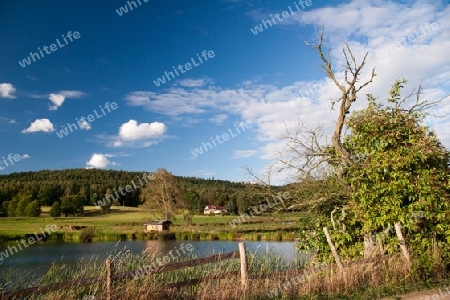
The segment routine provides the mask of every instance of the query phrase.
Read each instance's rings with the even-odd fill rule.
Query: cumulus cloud
[[[49,119],[38,119],[31,123],[31,124],[29,128],[22,130],[22,133],[29,133],[42,131],[45,132],[52,132],[55,130],[52,123],[51,123]]]
[[[116,165],[116,163],[109,160],[108,157],[112,157],[115,155],[103,154],[93,154],[89,161],[87,162],[86,163],[87,167],[95,168],[99,168],[102,169],[107,167],[111,165]]]
[[[113,146],[117,147],[127,145],[133,145],[133,143],[138,141],[142,141],[142,146],[147,147],[156,143],[155,139],[159,139],[163,137],[167,130],[167,128],[165,124],[159,122],[147,123],[142,123],[140,124],[135,120],[130,119],[127,123],[122,124],[119,129],[119,133]]]
[[[130,120],[126,123],[122,124],[119,130],[119,137],[125,140],[130,140],[132,141],[140,139],[152,138],[162,136],[165,132],[167,128],[163,123],[158,122],[148,123],[144,123],[138,124],[138,122],[134,120]]]
[[[23,159],[28,159],[31,157],[27,154],[22,155],[20,158]]]
[[[48,107],[50,108],[48,109],[52,110],[56,110],[62,105],[65,100],[65,96],[56,94],[50,94],[49,96],[49,100],[54,104]]]
[[[0,97],[3,98],[8,98],[12,99],[17,97],[13,95],[12,95],[16,90],[12,84],[8,83],[0,83]]]
[[[80,91],[73,90],[63,91],[65,90],[61,91],[60,91],[55,94],[53,94],[53,93],[49,95],[49,100],[54,104],[49,106],[49,110],[57,110],[64,102],[66,98],[80,98],[86,95],[85,93]]]
[[[77,123],[80,125],[80,129],[85,130],[90,130],[91,128],[91,127],[90,123],[85,120],[81,120],[83,121]]]

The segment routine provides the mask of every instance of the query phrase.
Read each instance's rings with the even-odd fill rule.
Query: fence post
[[[106,263],[107,279],[106,277],[107,300],[111,300],[111,294],[113,282],[113,270],[114,266],[112,262],[111,264],[110,258],[107,258]]]
[[[341,271],[343,270],[343,266],[341,262],[338,254],[332,240],[327,228],[328,227],[323,227],[323,230],[326,236],[327,240],[328,243],[331,249],[333,255],[335,259],[337,265]]]
[[[247,290],[248,286],[248,269],[246,253],[246,249],[245,244],[244,242],[240,242],[239,245],[240,260],[241,266],[241,284],[243,289],[246,290]]]
[[[406,247],[404,238],[402,233],[401,228],[399,223],[394,223],[395,228],[397,237],[398,237],[400,245],[400,247],[404,255],[409,267],[411,264],[411,263],[408,250]]]

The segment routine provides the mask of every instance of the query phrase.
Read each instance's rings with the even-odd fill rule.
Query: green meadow
[[[41,216],[36,218],[2,218],[0,228],[0,241],[20,239],[35,233],[39,234],[48,225],[56,225],[59,230],[50,237],[65,241],[79,241],[83,236],[91,236],[93,241],[111,241],[123,239],[152,239],[161,238],[159,234],[146,233],[144,223],[153,219],[149,213],[139,208],[114,206],[109,214],[102,214],[96,206],[88,206],[84,208],[84,217],[64,217],[54,218],[48,216],[49,207],[43,207]],[[190,224],[186,223],[181,216],[173,221],[170,230],[171,238],[191,240],[237,240],[241,239],[252,240],[295,240],[295,233],[299,228],[299,220],[303,220],[302,224],[312,221],[308,213],[292,213],[261,215],[246,218],[239,224],[233,226],[229,225],[240,216],[234,215],[220,215],[216,216],[204,215],[194,215]],[[67,225],[76,226],[88,226],[82,230],[69,230],[63,227]]]

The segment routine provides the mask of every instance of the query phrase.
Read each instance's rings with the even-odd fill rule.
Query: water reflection
[[[11,270],[18,274],[28,274],[31,272],[36,275],[43,275],[49,270],[53,262],[56,261],[63,264],[74,265],[81,259],[88,262],[93,257],[98,257],[99,261],[104,261],[109,255],[113,255],[119,251],[124,250],[129,251],[134,254],[139,254],[143,252],[160,257],[167,255],[172,251],[179,251],[179,258],[184,256],[181,249],[188,249],[192,246],[193,250],[190,257],[202,257],[209,256],[214,254],[231,252],[239,249],[237,241],[176,241],[172,240],[166,241],[151,240],[147,241],[132,241],[110,242],[84,243],[42,243],[33,245],[9,256],[8,258],[4,258],[3,263],[0,260],[0,279],[4,277],[2,275]],[[298,258],[297,256],[294,242],[255,242],[245,241],[248,252],[261,254],[268,253],[278,255],[284,260],[288,262],[292,262]],[[7,244],[0,244],[0,252],[7,248]]]

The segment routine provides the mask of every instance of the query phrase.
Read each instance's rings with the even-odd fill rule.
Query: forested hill
[[[31,172],[12,173],[7,175],[0,175],[0,184],[11,183],[24,184],[29,183],[33,185],[36,183],[39,184],[62,184],[66,187],[72,185],[102,185],[129,184],[130,180],[136,179],[136,176],[139,176],[146,172],[134,172],[110,170],[88,169],[68,169],[64,170],[46,170]]]
[[[92,169],[69,169],[53,171],[47,170],[32,172],[13,173],[6,175],[0,175],[0,209],[5,210],[6,201],[11,201],[19,192],[31,194],[32,199],[38,201],[40,205],[50,206],[64,196],[81,196],[85,205],[90,205],[105,194],[112,194],[116,190],[132,184],[132,180],[138,186],[140,181],[144,183],[143,175],[152,171],[135,172]],[[248,195],[248,184],[220,180],[191,177],[176,177],[185,196],[194,193],[199,202],[198,209],[204,204],[227,205],[231,202],[236,208],[244,209],[248,204],[244,200]],[[129,206],[139,206],[140,200],[141,187],[119,198],[119,203]]]

